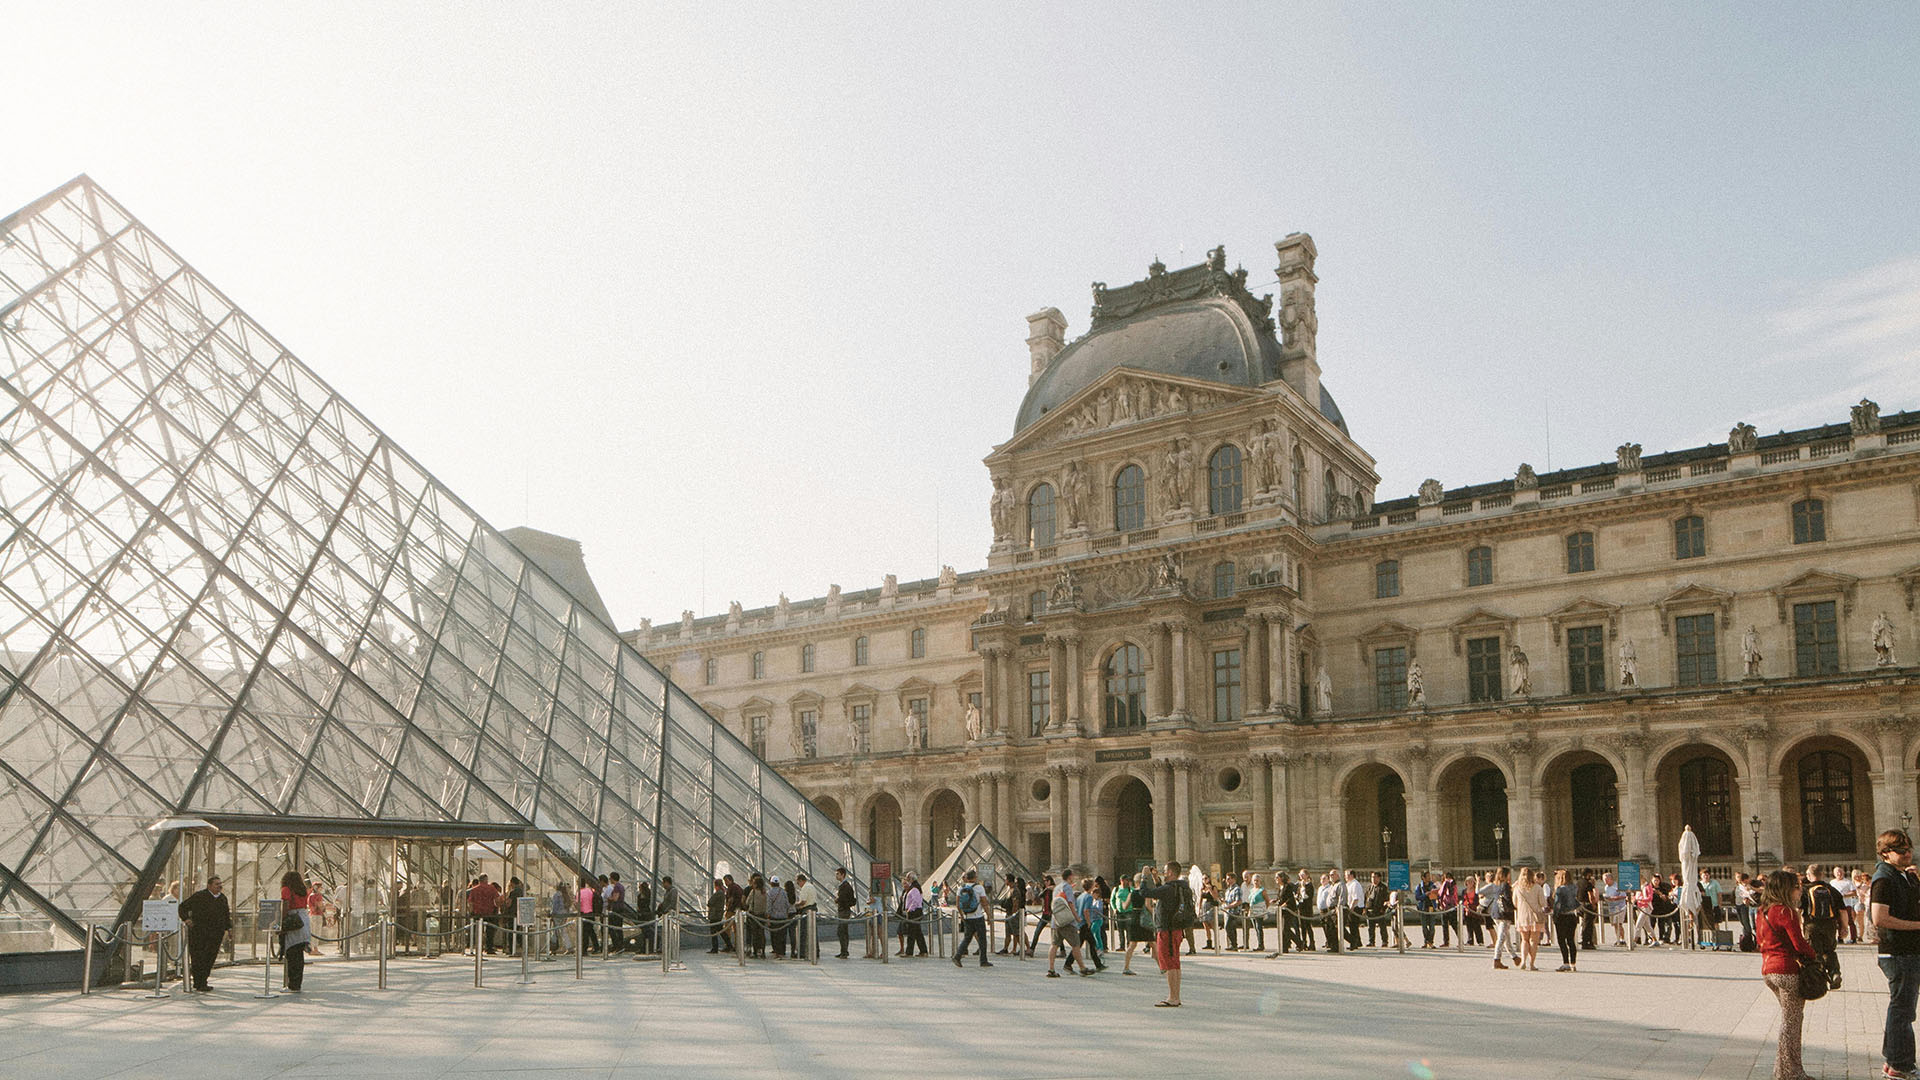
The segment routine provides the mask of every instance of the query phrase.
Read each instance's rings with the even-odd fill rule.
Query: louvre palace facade
[[[1095,284],[1091,327],[1069,344],[1063,315],[1051,307],[1029,318],[1030,386],[1008,438],[988,454],[995,539],[984,569],[777,604],[638,628],[627,639],[879,858],[925,870],[975,825],[985,825],[1033,867],[1081,864],[1109,873],[1168,856],[1221,867],[1380,866],[1391,857],[1441,866],[1671,864],[1683,825],[1696,831],[1708,866],[1871,861],[1873,833],[1912,816],[1920,775],[1920,646],[1914,630],[1920,575],[1920,412],[1883,413],[1869,400],[1827,426],[1764,436],[1732,416],[1728,441],[1653,455],[1626,443],[1609,462],[1452,488],[1429,479],[1413,497],[1376,500],[1377,472],[1320,379],[1312,239],[1296,233],[1277,243],[1278,314],[1215,249],[1205,262],[1118,287]]]

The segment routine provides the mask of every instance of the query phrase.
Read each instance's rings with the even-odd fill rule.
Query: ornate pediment
[[[1778,619],[1782,623],[1787,622],[1790,604],[1798,600],[1836,596],[1840,599],[1843,615],[1851,613],[1859,578],[1827,570],[1814,569],[1805,572],[1793,579],[1771,590],[1776,602]]]
[[[803,690],[789,698],[787,703],[790,710],[799,711],[809,709],[817,709],[824,704],[825,699],[819,694],[810,690]]]
[[[1508,642],[1512,642],[1515,617],[1481,608],[1476,608],[1469,614],[1449,625],[1454,655],[1460,655],[1464,641],[1469,637],[1497,636]]]
[[[754,696],[734,707],[744,716],[759,715],[767,715],[776,709],[776,704],[762,697]]]
[[[1030,450],[1059,444],[1123,426],[1211,410],[1232,402],[1260,396],[1261,391],[1200,380],[1139,371],[1122,365],[1100,377],[997,450],[996,455],[1015,450]]]
[[[1412,626],[1393,620],[1388,620],[1377,625],[1358,636],[1357,640],[1363,666],[1371,661],[1370,651],[1374,648],[1405,644],[1408,650],[1408,659],[1413,660],[1415,651],[1414,644],[1418,632]]]
[[[876,700],[880,692],[874,688],[860,683],[856,683],[843,690],[839,696],[846,703],[857,703]]]
[[[1576,623],[1603,622],[1606,627],[1608,640],[1612,640],[1617,634],[1621,606],[1581,597],[1548,614],[1553,643],[1557,646],[1561,640],[1563,627]]]
[[[1695,583],[1689,583],[1659,601],[1655,605],[1661,616],[1663,634],[1671,635],[1671,616],[1710,608],[1719,613],[1721,629],[1729,629],[1731,625],[1731,608],[1734,595],[1728,591]]]

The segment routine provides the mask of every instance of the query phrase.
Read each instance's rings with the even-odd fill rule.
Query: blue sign
[[[1410,865],[1408,860],[1389,860],[1387,868],[1387,885],[1390,890],[1405,890],[1410,888]]]
[[[1634,861],[1621,861],[1617,863],[1616,872],[1617,883],[1622,890],[1629,891],[1638,890],[1641,886],[1640,864]]]

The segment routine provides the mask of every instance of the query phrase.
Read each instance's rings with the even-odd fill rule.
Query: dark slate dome
[[[1225,271],[1223,249],[1214,249],[1206,263],[1170,272],[1156,261],[1146,280],[1111,290],[1096,282],[1090,332],[1068,345],[1052,359],[1024,397],[1017,416],[1016,433],[1027,428],[1114,369],[1122,368],[1253,388],[1280,378],[1281,350],[1270,316],[1270,297],[1255,298],[1245,291],[1245,270]],[[1323,387],[1316,405],[1323,416],[1345,432],[1344,418]]]

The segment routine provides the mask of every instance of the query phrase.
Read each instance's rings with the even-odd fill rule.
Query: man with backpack
[[[1181,874],[1180,863],[1170,860],[1164,867],[1164,878],[1154,884],[1151,871],[1135,892],[1136,903],[1149,900],[1154,903],[1154,953],[1156,961],[1167,980],[1168,994],[1155,1007],[1180,1008],[1180,943],[1186,931],[1195,924],[1195,906],[1191,890]]]
[[[1068,953],[1068,964],[1084,977],[1094,974],[1080,961],[1080,934],[1081,924],[1074,885],[1075,871],[1068,869],[1062,872],[1060,885],[1048,895],[1047,907],[1052,933],[1048,961],[1047,977],[1060,977],[1054,966],[1063,949]]]
[[[1829,987],[1837,990],[1842,982],[1837,952],[1839,928],[1839,913],[1843,906],[1843,898],[1821,875],[1817,866],[1808,866],[1802,897],[1802,909],[1808,942],[1819,956],[1829,976]]]
[[[993,966],[987,957],[986,908],[984,895],[974,870],[964,871],[961,885],[954,897],[954,906],[961,920],[961,938],[953,956],[953,964],[960,968],[970,941],[978,941],[979,967]]]

